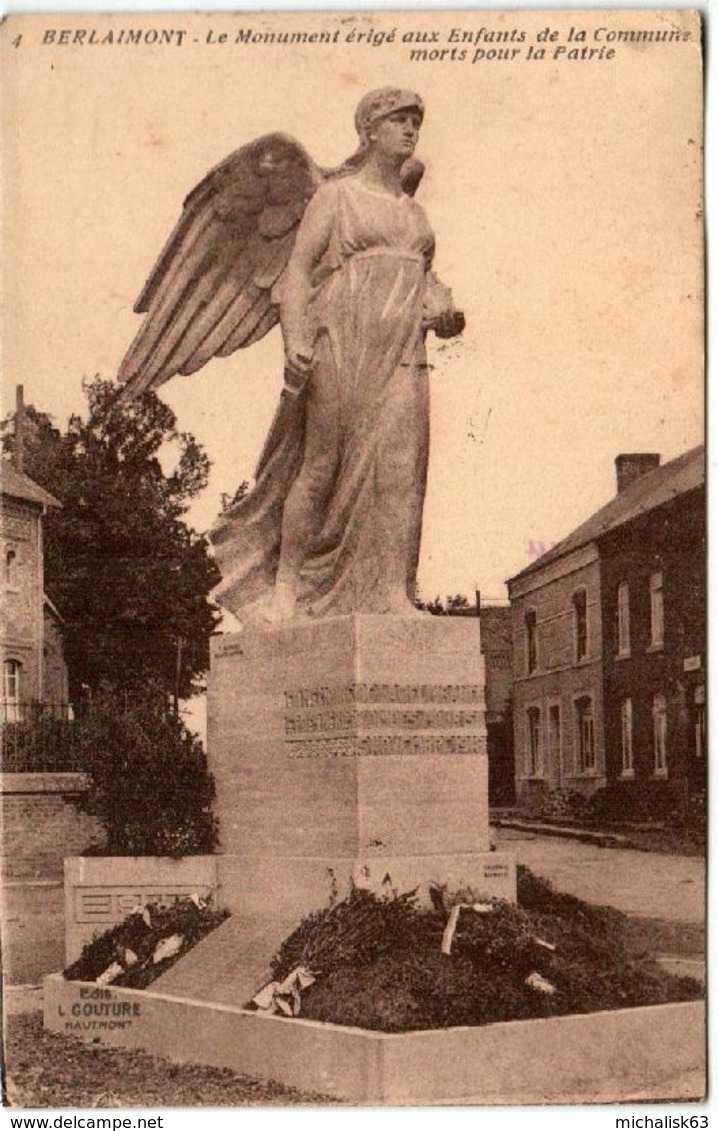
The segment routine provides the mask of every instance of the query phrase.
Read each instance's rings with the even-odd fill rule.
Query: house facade
[[[602,634],[599,561],[596,547],[588,545],[531,569],[509,582],[512,622],[514,699],[513,704],[516,787],[517,800],[523,804],[538,801],[551,789],[591,791],[606,780],[606,765],[603,730]]]
[[[600,538],[604,639],[604,700],[608,777],[628,790],[652,788],[678,795],[706,781],[706,603],[705,486],[700,480],[702,455],[682,470],[697,483]]]
[[[0,470],[0,566],[2,572],[3,616],[0,628],[0,651],[3,668],[3,681],[0,699],[0,721],[18,722],[27,705],[33,702],[67,703],[67,671],[63,655],[61,617],[45,596],[43,584],[43,517],[47,508],[60,506],[56,499],[8,461],[3,461]]]
[[[489,764],[489,802],[496,806],[511,804],[514,799],[514,782],[515,772],[511,713],[513,676],[512,655],[511,611],[508,605],[482,604],[480,612],[481,648],[485,663],[485,686],[487,745]]]
[[[639,453],[616,457],[617,489],[616,497],[569,536],[508,582],[512,616],[516,790],[518,803],[530,806],[558,788],[588,794],[607,784],[681,792],[701,776],[705,742],[705,550],[703,531],[705,518],[704,453],[700,447],[661,467],[656,453]]]
[[[489,779],[489,801],[492,806],[510,805],[514,802],[515,786],[514,749],[512,715],[513,673],[511,610],[508,604],[481,602],[477,593],[477,606],[449,609],[448,615],[479,618],[481,654],[484,660],[485,686],[485,720],[486,724]]]

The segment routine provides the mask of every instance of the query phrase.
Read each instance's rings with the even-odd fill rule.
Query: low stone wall
[[[77,855],[91,846],[101,847],[104,842],[103,828],[98,820],[82,812],[75,803],[87,787],[84,775],[77,773],[0,773],[0,805],[2,809],[2,876],[4,880],[61,879],[63,872],[63,858],[68,855]]]
[[[55,975],[45,980],[44,1017],[46,1029],[108,1046],[143,1049],[182,1063],[202,1063],[363,1104],[485,1103],[490,1104],[568,1103],[698,1099],[705,1093],[705,1008],[702,1002],[691,1002],[573,1016],[401,1034],[385,1034],[334,1025],[262,1015],[231,1006],[199,1002],[175,996],[71,982]]]
[[[65,955],[67,965],[78,957],[86,943],[115,924],[120,922],[138,906],[151,902],[170,905],[176,897],[195,894],[216,896],[218,885],[218,856],[193,856],[176,860],[163,857],[90,857],[65,859]]]

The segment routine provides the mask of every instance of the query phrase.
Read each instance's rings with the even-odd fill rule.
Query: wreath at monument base
[[[144,989],[168,969],[228,917],[229,911],[215,909],[210,902],[199,895],[177,898],[169,907],[153,903],[139,907],[124,920],[93,939],[83,949],[78,959],[64,970],[66,980],[93,982],[99,985]]]
[[[700,999],[704,991],[697,980],[668,974],[656,963],[654,955],[636,949],[630,918],[615,909],[590,905],[557,891],[523,867],[519,869],[518,904],[478,901],[470,891],[452,892],[435,887],[430,908],[420,906],[415,894],[392,891],[388,877],[381,896],[355,886],[347,898],[305,918],[282,945],[272,961],[273,981],[254,998],[253,1007],[284,1015],[387,1032],[400,1032],[564,1015]]]

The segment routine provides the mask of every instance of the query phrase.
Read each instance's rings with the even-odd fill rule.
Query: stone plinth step
[[[280,944],[297,924],[295,919],[290,921],[259,919],[251,916],[234,914],[174,965],[152,985],[156,992],[196,1000],[239,1006],[245,1005],[270,978],[269,963]]]

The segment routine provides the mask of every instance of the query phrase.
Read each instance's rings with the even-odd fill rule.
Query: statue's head
[[[362,149],[370,147],[370,132],[381,120],[398,111],[405,110],[417,111],[421,121],[424,116],[424,102],[416,92],[392,87],[385,87],[370,92],[361,99],[355,113],[355,123]]]

